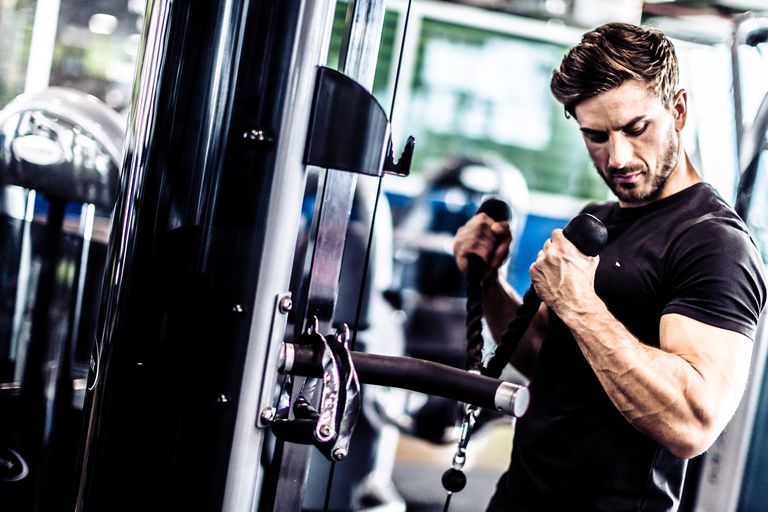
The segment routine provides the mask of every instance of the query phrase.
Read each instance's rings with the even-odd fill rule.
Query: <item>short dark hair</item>
[[[564,105],[566,112],[575,117],[574,108],[581,102],[619,86],[628,80],[637,80],[645,84],[649,90],[660,97],[665,105],[671,105],[678,82],[678,62],[672,42],[658,29],[616,22],[603,25],[583,35],[582,40],[565,55],[558,69],[554,71],[550,85],[554,97]]]

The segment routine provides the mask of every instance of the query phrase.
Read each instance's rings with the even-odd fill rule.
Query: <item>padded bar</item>
[[[496,410],[519,417],[526,411],[529,399],[529,394],[526,388],[500,380],[437,363],[420,359],[405,357],[380,355],[360,352],[352,352],[352,360],[360,382],[368,384],[388,386],[442,397],[490,409]],[[309,347],[294,345],[293,373],[298,368],[311,368],[319,364]]]

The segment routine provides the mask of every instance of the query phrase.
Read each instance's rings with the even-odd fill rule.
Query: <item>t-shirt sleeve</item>
[[[667,271],[670,278],[669,298],[662,313],[677,313],[717,327],[738,332],[754,339],[758,319],[766,301],[766,286],[761,256],[750,236],[732,219],[710,218],[687,229],[672,245]]]

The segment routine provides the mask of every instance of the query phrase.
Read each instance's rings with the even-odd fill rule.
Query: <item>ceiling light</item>
[[[95,34],[109,35],[113,33],[117,27],[118,21],[116,17],[111,15],[98,13],[91,16],[88,23],[88,27],[91,32]]]

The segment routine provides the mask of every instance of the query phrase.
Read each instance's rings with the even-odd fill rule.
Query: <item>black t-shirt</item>
[[[613,406],[566,325],[551,312],[549,326],[530,387],[532,400],[526,415],[517,422],[510,470],[502,477],[488,510],[511,512],[526,511],[674,511],[678,505],[686,463],[631,426]],[[660,316],[669,313],[678,313],[705,323],[754,337],[758,316],[765,302],[766,290],[760,256],[742,221],[708,184],[700,183],[669,197],[638,208],[620,208],[616,202],[590,206],[585,209],[602,220],[608,229],[609,243],[601,253],[594,288],[614,316],[642,342],[658,348]]]

